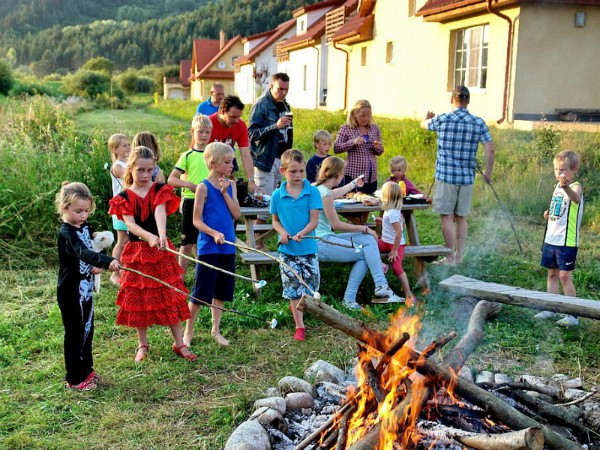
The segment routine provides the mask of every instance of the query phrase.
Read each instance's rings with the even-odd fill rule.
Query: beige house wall
[[[516,60],[516,74],[514,90],[514,111],[516,119],[535,120],[542,114],[551,119],[555,118],[556,108],[591,109],[600,109],[600,7],[555,5],[524,4],[521,9],[519,39]],[[584,12],[586,16],[585,27],[575,27],[575,12]]]

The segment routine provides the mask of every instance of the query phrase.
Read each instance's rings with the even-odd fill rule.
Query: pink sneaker
[[[67,382],[66,384],[67,388],[79,391],[90,391],[96,389],[99,378],[93,371],[85,380],[78,384],[74,385]]]
[[[301,341],[305,341],[306,337],[306,332],[305,328],[297,328],[293,337],[294,340]]]

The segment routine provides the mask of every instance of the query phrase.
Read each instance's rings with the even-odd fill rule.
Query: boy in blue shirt
[[[315,236],[314,230],[317,226],[319,212],[322,208],[321,197],[317,188],[311,185],[305,178],[305,161],[302,152],[293,148],[284,152],[281,157],[281,172],[285,179],[280,188],[274,191],[272,197],[270,205],[270,211],[273,217],[273,227],[279,235],[279,251],[283,262],[293,268],[303,279],[313,292],[319,290],[320,278],[316,239],[301,239],[306,235]],[[312,295],[289,270],[281,264],[280,269],[283,287],[283,297],[290,300],[290,309],[293,315],[296,329],[293,339],[304,342],[306,334],[302,311],[297,309],[298,303],[303,294]]]

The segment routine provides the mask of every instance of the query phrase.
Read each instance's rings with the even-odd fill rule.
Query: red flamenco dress
[[[186,296],[155,281],[132,272],[124,271],[120,279],[121,287],[118,293],[116,303],[119,307],[116,320],[117,324],[137,328],[144,328],[153,325],[171,325],[182,322],[190,317]],[[157,205],[164,204],[167,216],[177,211],[180,200],[169,185],[156,183],[152,186],[144,199],[128,188],[110,200],[109,214],[115,214],[121,220],[124,215],[133,216],[137,225],[158,236],[158,231],[154,213]],[[159,279],[187,293],[182,277],[182,270],[173,254],[161,249],[150,247],[148,243],[128,231],[130,241],[125,245],[120,261],[122,265]],[[172,242],[168,239],[167,245],[174,250]]]

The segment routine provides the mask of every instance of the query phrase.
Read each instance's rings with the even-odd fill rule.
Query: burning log
[[[469,447],[479,450],[543,450],[544,444],[544,436],[541,428],[531,427],[519,431],[500,434],[476,434],[469,436],[452,436],[453,439]]]
[[[456,372],[451,368],[438,365],[424,358],[417,352],[409,349],[410,357],[407,365],[425,376],[429,377],[438,383],[427,383],[418,400],[420,404],[425,404],[435,391],[432,386],[440,384],[454,387],[454,392],[489,412],[494,417],[514,429],[520,430],[532,427],[540,428],[543,432],[548,448],[559,450],[577,450],[582,449],[579,445],[563,437],[513,408],[490,393],[469,382],[457,377]],[[315,301],[312,297],[304,296],[298,307],[303,311],[313,315],[333,327],[373,347],[382,353],[386,351],[386,335],[368,327],[363,323],[347,316],[319,301]],[[474,350],[473,344],[467,345],[465,340],[465,345],[459,350],[451,354],[450,362],[454,361],[454,367],[461,364],[470,356],[466,352]],[[405,402],[408,397],[416,393],[413,388],[401,403],[393,409],[394,417],[404,417],[403,409],[408,406]],[[477,317],[486,316],[491,310],[489,302],[487,307],[484,303],[481,308],[488,312],[478,312]],[[368,433],[378,442],[378,433],[376,429],[380,422]],[[352,450],[363,449],[372,449],[377,447],[372,445],[361,447],[352,446]],[[465,336],[461,342],[466,339],[472,342],[478,341]]]

